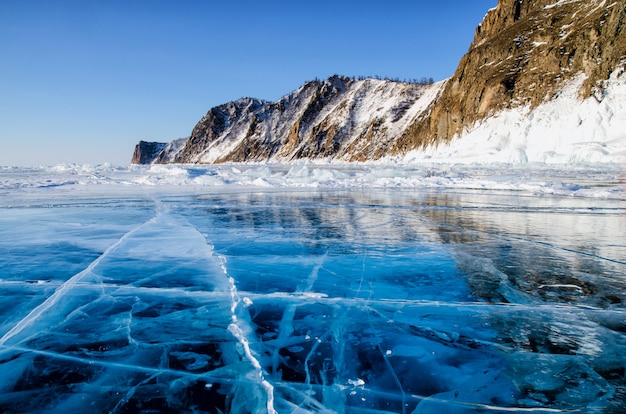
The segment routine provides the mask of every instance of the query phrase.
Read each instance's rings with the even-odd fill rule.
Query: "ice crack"
[[[245,358],[252,364],[254,371],[247,374],[248,378],[261,385],[265,392],[266,396],[266,409],[268,413],[273,414],[277,413],[274,407],[274,388],[272,384],[265,379],[264,373],[261,364],[251,351],[249,341],[245,332],[251,330],[247,323],[237,316],[242,305],[247,305],[249,300],[245,302],[240,298],[233,278],[228,275],[225,257],[219,255],[221,268],[228,280],[230,293],[231,305],[231,322],[228,328],[228,332],[235,337],[242,346]]]
[[[73,276],[56,289],[54,293],[38,306],[32,310],[12,328],[0,338],[0,346],[4,346],[6,342],[23,331],[27,327],[32,324],[42,315],[52,307],[67,293],[81,282],[87,275],[91,274],[94,268],[128,239],[145,226],[155,221],[158,215],[126,233],[110,246],[98,257],[83,270]]]

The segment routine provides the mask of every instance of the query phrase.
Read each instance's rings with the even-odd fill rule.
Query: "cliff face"
[[[181,138],[168,143],[140,141],[135,147],[132,159],[130,164],[146,164],[157,163],[162,164],[174,162],[176,158],[180,153],[187,142],[188,138]]]
[[[392,153],[402,153],[408,150],[448,142],[455,136],[472,127],[477,122],[503,110],[525,105],[532,107],[551,99],[577,74],[584,73],[587,77],[580,91],[581,99],[601,92],[601,84],[626,57],[626,34],[624,30],[626,0],[613,1],[595,0],[500,0],[496,8],[489,11],[476,31],[475,37],[466,55],[462,58],[454,75],[448,82],[438,101],[434,102],[429,112],[412,125],[394,146]]]
[[[166,143],[152,142],[140,141],[135,147],[133,155],[131,162],[133,164],[147,164],[153,162],[160,154],[163,150],[168,144]]]
[[[485,120],[511,109],[521,107],[533,108],[556,99],[567,86],[585,77],[578,91],[580,100],[593,96],[600,102],[606,94],[605,82],[620,65],[626,64],[626,0],[500,0],[496,8],[488,11],[482,23],[477,27],[474,39],[452,78],[434,85],[424,85],[369,79],[363,80],[334,76],[324,81],[309,82],[276,102],[245,98],[212,108],[194,128],[190,138],[155,154],[144,142],[132,162],[218,163],[273,160],[286,161],[302,158],[329,158],[350,161],[377,159],[387,155],[400,155],[412,150],[449,144],[453,139],[471,130]]]
[[[380,158],[437,95],[442,85],[423,85],[371,79],[359,80],[338,76],[334,76],[326,80],[309,82],[294,92],[275,102],[267,102],[250,98],[244,98],[211,109],[195,127],[183,150],[174,160],[179,163],[210,163],[273,160],[287,161],[303,158],[332,158],[350,161]]]

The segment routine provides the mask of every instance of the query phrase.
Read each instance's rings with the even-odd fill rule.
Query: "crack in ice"
[[[237,377],[235,378],[231,375],[222,375],[225,374],[232,374],[232,369],[228,366],[217,368],[212,371],[197,373],[162,367],[154,367],[132,364],[88,358],[58,353],[53,351],[39,350],[20,346],[6,345],[1,345],[0,348],[6,351],[12,351],[22,353],[30,353],[51,358],[107,368],[119,368],[124,370],[154,375],[158,375],[167,374],[179,377],[197,380],[210,380],[215,382],[230,383],[246,383],[257,384],[258,381],[243,377]]]
[[[83,278],[92,273],[93,269],[128,239],[134,234],[147,225],[155,222],[159,214],[156,216],[126,233],[110,246],[98,257],[93,261],[83,270],[73,276],[56,289],[54,293],[38,306],[32,310],[12,328],[0,338],[0,346],[5,345],[8,340],[17,335],[34,322],[43,314],[53,306],[69,291],[78,285]]]
[[[250,348],[249,340],[244,332],[243,327],[248,331],[251,329],[241,319],[237,317],[237,313],[243,301],[238,294],[234,279],[228,275],[226,264],[226,258],[220,255],[220,266],[229,284],[229,288],[231,303],[231,322],[227,329],[239,342],[242,345],[246,359],[251,363],[254,368],[255,372],[252,379],[262,386],[266,393],[266,409],[269,414],[275,414],[274,401],[274,388],[272,384],[265,379],[263,369],[257,358],[253,354]]]

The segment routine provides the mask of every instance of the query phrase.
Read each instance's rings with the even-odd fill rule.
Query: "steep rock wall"
[[[151,142],[141,140],[135,147],[133,155],[131,161],[132,164],[148,164],[154,161],[160,155],[164,148],[168,145],[167,143]]]
[[[454,75],[447,83],[440,97],[424,115],[415,122],[395,144],[392,153],[404,153],[409,150],[448,142],[480,121],[505,109],[526,105],[533,107],[551,99],[573,78],[583,72],[587,78],[580,90],[581,99],[602,92],[602,83],[626,57],[626,34],[623,29],[626,18],[626,0],[613,1],[593,0],[500,0],[496,8],[489,11],[476,31],[475,37],[466,55],[462,58]]]

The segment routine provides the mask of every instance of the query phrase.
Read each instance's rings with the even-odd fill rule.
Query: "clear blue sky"
[[[405,78],[432,77],[438,81],[452,75],[460,58],[468,49],[476,28],[489,8],[496,6],[497,0],[455,0],[319,1],[105,0],[0,0],[0,165],[53,165],[61,162],[124,165],[129,163],[134,145],[140,140],[168,141],[189,135],[195,124],[211,107],[245,96],[275,100],[299,87],[304,81],[339,74],[351,76],[372,75]]]

